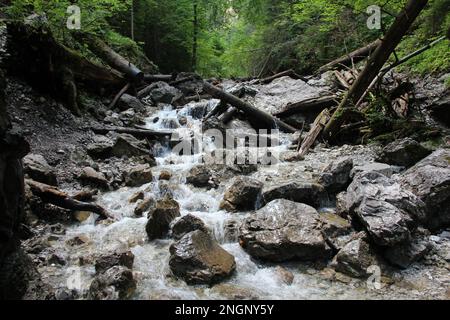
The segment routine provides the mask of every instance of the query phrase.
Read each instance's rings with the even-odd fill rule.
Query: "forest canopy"
[[[35,0],[14,0],[1,9],[12,19],[21,19],[33,14],[43,14],[55,35],[67,45],[89,53],[72,39],[70,30],[65,27],[68,15],[67,6],[76,5],[81,8],[81,31],[102,36],[115,49],[127,56],[142,56],[141,51],[159,67],[161,72],[196,71],[205,76],[263,76],[292,68],[301,74],[310,74],[323,64],[381,37],[407,1],[401,0],[198,0],[128,0],[124,1],[114,0],[91,1],[87,0],[61,0],[57,1]],[[397,50],[398,56],[403,56],[447,33],[450,26],[450,0],[431,0],[425,11]],[[450,70],[449,41],[445,40],[410,62],[405,66],[415,73],[440,72]],[[366,9],[374,4],[382,8],[381,29],[369,29],[366,23],[371,14]]]

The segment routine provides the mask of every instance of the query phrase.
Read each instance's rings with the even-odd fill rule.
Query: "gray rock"
[[[149,240],[161,239],[167,235],[170,229],[170,225],[176,218],[180,216],[180,206],[174,199],[166,198],[161,200],[157,201],[155,208],[149,213],[149,219],[146,226],[146,230]]]
[[[345,199],[340,199],[339,206],[362,224],[374,242],[381,246],[394,246],[409,240],[411,233],[425,217],[425,207],[422,201],[412,193],[405,190],[395,181],[379,173],[373,172],[368,172],[357,175],[345,194]]]
[[[87,185],[91,186],[98,187],[105,189],[109,189],[109,183],[104,174],[97,171],[90,167],[87,167],[82,169],[82,171],[78,177],[78,178],[82,183],[83,185]]]
[[[350,176],[351,172],[353,168],[353,160],[350,158],[346,158],[339,161],[334,162],[328,165],[323,171],[320,175],[318,182],[330,193],[336,194],[337,193],[346,190],[351,181]]]
[[[133,269],[134,259],[134,254],[130,251],[123,252],[117,252],[107,255],[103,255],[96,259],[95,264],[95,269],[97,273],[102,273],[115,266],[123,266],[129,269]]]
[[[353,178],[357,175],[361,173],[370,172],[375,172],[380,173],[388,177],[390,177],[394,174],[399,173],[404,169],[402,168],[397,166],[393,166],[383,163],[374,162],[374,163],[365,164],[360,166],[355,166],[351,173],[351,178]]]
[[[232,212],[254,210],[256,209],[258,200],[261,198],[261,194],[263,185],[260,181],[247,177],[241,177],[236,178],[233,183],[231,187],[225,192],[224,198],[220,206],[221,210],[226,210]]]
[[[155,83],[156,88],[150,92],[150,96],[152,100],[155,104],[161,103],[168,104],[173,104],[173,102],[181,98],[183,94],[182,93],[181,91],[171,86],[164,82],[159,82]]]
[[[416,141],[406,137],[406,139],[395,141],[386,146],[383,150],[382,153],[377,161],[387,163],[393,165],[406,167],[410,167],[429,155],[432,152]]]
[[[241,245],[252,257],[272,261],[283,261],[295,259],[302,260],[317,260],[330,258],[331,250],[322,234],[320,227],[322,223],[318,212],[313,208],[307,205],[283,199],[279,199],[271,202],[244,221],[240,229],[240,233],[239,240]]]
[[[28,175],[32,179],[38,182],[54,186],[57,186],[57,178],[53,168],[50,166],[42,155],[34,154],[29,154],[23,159],[24,173]]]
[[[353,277],[363,277],[367,276],[367,269],[371,266],[377,263],[377,258],[372,252],[371,248],[369,244],[365,238],[365,234],[361,233],[354,239],[345,246],[335,257],[332,264],[336,271],[340,272]]]
[[[186,182],[198,188],[216,188],[218,185],[217,181],[215,181],[214,176],[214,174],[211,168],[209,168],[205,165],[200,165],[195,167],[190,170],[186,179]]]
[[[315,207],[319,207],[321,202],[322,197],[325,195],[325,191],[324,187],[319,184],[310,182],[299,182],[293,181],[273,186],[269,186],[264,188],[262,197],[264,203],[268,203],[274,200],[279,199],[284,199],[306,204]]]
[[[172,228],[172,235],[174,239],[179,240],[185,236],[187,234],[193,231],[199,230],[205,232],[205,233],[209,233],[209,231],[204,222],[200,219],[194,216],[189,214],[189,215],[184,216],[175,223]]]
[[[118,103],[118,107],[123,111],[127,110],[132,109],[137,112],[141,112],[145,111],[145,107],[139,99],[135,97],[128,94],[123,94]]]
[[[384,252],[384,256],[388,262],[395,266],[406,269],[412,264],[417,261],[421,259],[429,252],[431,248],[430,243],[421,237],[416,237],[410,242],[393,247],[389,248]]]
[[[138,165],[134,167],[129,171],[126,172],[125,177],[125,182],[126,186],[131,187],[139,187],[145,184],[152,182],[153,178],[152,172],[150,166],[146,164],[147,165]]]
[[[349,242],[350,238],[354,235],[354,231],[349,221],[333,213],[320,213],[320,219],[322,223],[321,230],[322,230],[322,234],[325,238],[330,246],[335,250],[338,251]]]
[[[115,266],[97,276],[90,285],[88,297],[92,300],[122,300],[129,299],[134,293],[136,289],[136,281],[134,280],[132,271],[123,266]]]
[[[236,265],[234,257],[226,251],[208,234],[202,231],[198,230],[187,234],[179,241],[173,244],[170,249],[171,256],[169,263],[171,269],[174,275],[186,281],[186,283],[193,285],[200,284],[215,284],[228,277],[234,272]]]
[[[144,213],[149,211],[156,206],[156,200],[154,199],[155,198],[151,196],[144,199],[137,204],[135,208],[134,213],[137,217],[143,216]]]
[[[110,156],[114,156],[120,158],[124,156],[130,157],[137,156],[146,156],[150,155],[150,151],[145,148],[144,147],[139,140],[132,136],[128,134],[121,134],[117,136],[117,137],[115,142],[111,149]]]
[[[425,203],[426,207],[427,217],[425,223],[426,226],[432,229],[438,229],[443,227],[450,226],[450,149],[440,149],[435,152],[401,175],[398,180],[403,188],[415,194],[421,200]]]

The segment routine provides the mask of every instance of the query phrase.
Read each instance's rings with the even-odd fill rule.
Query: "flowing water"
[[[135,256],[133,271],[137,284],[137,290],[133,299],[311,299],[360,299],[393,295],[395,297],[409,294],[407,290],[392,293],[384,291],[376,292],[367,289],[365,281],[354,280],[348,281],[331,281],[323,272],[321,273],[307,264],[297,263],[287,263],[281,265],[295,275],[293,285],[288,285],[280,280],[278,265],[261,263],[252,259],[239,245],[235,236],[230,236],[226,231],[230,221],[239,221],[250,213],[229,213],[219,210],[219,205],[225,191],[231,180],[221,184],[217,190],[198,189],[186,184],[186,176],[190,169],[201,161],[202,154],[183,156],[173,153],[167,144],[159,148],[157,156],[157,166],[153,169],[154,181],[139,188],[124,188],[101,195],[97,202],[114,215],[117,220],[110,224],[96,224],[93,216],[84,222],[69,228],[64,236],[55,240],[51,245],[65,254],[67,263],[64,267],[48,266],[46,270],[41,270],[45,277],[57,287],[71,287],[87,290],[95,274],[93,264],[96,256],[120,250],[131,250]],[[163,184],[168,184],[175,200],[179,202],[182,215],[192,214],[202,219],[211,230],[217,241],[236,258],[237,270],[231,278],[211,288],[206,286],[188,286],[181,280],[173,278],[170,274],[169,263],[169,249],[172,239],[149,242],[145,233],[146,217],[136,218],[133,213],[135,205],[128,202],[132,195],[139,191],[144,191],[148,195],[159,195],[166,190]],[[180,137],[190,137],[192,133],[200,133],[202,122],[193,116],[198,107],[206,105],[209,111],[219,102],[212,100],[189,104],[179,111],[168,105],[146,120],[148,129],[161,130],[176,127]],[[313,155],[302,164],[292,164],[282,163],[277,166],[260,167],[252,176],[263,181],[274,181],[291,177],[298,177],[298,173],[305,177],[313,176],[309,167],[319,168],[327,163],[332,154],[339,155],[347,149],[337,149],[333,151]],[[162,170],[169,170],[173,175],[170,182],[161,182],[156,179]],[[282,135],[279,151],[286,151],[290,143],[290,136]],[[67,244],[67,240],[80,236],[86,243],[74,247]],[[183,127],[179,122],[179,116],[186,116],[187,122]],[[206,141],[206,148],[215,149],[213,141]],[[360,149],[355,149],[354,154],[364,157]]]

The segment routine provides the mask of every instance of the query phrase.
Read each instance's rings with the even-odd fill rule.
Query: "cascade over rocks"
[[[89,287],[89,299],[96,300],[122,300],[129,299],[134,293],[136,289],[136,281],[133,277],[133,274],[131,270],[123,266],[115,266],[96,276]]]
[[[279,199],[271,202],[251,216],[244,220],[240,228],[240,234],[239,238],[241,246],[254,258],[271,261],[304,260],[324,260],[330,258],[331,254],[331,249],[327,243],[320,229],[321,223],[320,215],[315,209],[305,204],[298,203],[283,199]]]
[[[186,283],[193,285],[202,284],[215,284],[228,277],[234,272],[236,265],[234,257],[226,251],[208,234],[200,230],[196,230],[187,234],[180,240],[172,245],[170,249],[171,256],[169,263],[171,269],[174,275],[186,281]]]
[[[438,229],[443,227],[450,226],[450,149],[439,149],[398,177],[399,182],[403,188],[415,194],[419,199],[425,203],[426,209],[426,214],[425,225],[432,229]]]

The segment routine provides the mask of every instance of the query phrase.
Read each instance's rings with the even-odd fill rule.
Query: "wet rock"
[[[282,284],[291,285],[293,284],[295,277],[293,273],[286,269],[280,266],[278,266],[275,271],[278,279]]]
[[[323,235],[328,243],[333,249],[338,251],[347,244],[352,236],[354,231],[349,221],[333,213],[320,213],[320,219],[322,223],[321,229]]]
[[[280,160],[283,162],[297,162],[302,161],[305,159],[296,151],[289,151],[281,153]]]
[[[161,103],[168,104],[173,104],[173,102],[181,98],[183,94],[182,93],[181,91],[175,88],[164,82],[159,82],[155,83],[156,88],[150,92],[150,96],[152,100],[155,104]]]
[[[75,211],[74,214],[74,218],[79,222],[83,222],[87,220],[91,215],[91,212],[83,211]]]
[[[319,214],[315,209],[307,205],[290,201],[288,200],[280,199],[271,202],[244,221],[240,229],[240,233],[239,240],[241,245],[252,257],[272,261],[283,261],[295,259],[302,260],[318,260],[330,258],[331,250],[321,232],[320,227],[321,223]]]
[[[321,197],[323,197],[325,193],[325,189],[319,184],[308,182],[299,182],[293,181],[282,184],[273,186],[269,186],[264,188],[262,197],[264,203],[268,203],[274,200],[279,199],[284,199],[306,204],[315,207],[319,207],[320,205]]]
[[[374,162],[374,163],[365,164],[361,166],[355,166],[351,173],[351,178],[353,178],[360,173],[371,172],[376,172],[384,175],[388,177],[390,177],[394,174],[401,172],[403,168],[395,166],[393,166],[383,163]]]
[[[131,170],[126,172],[125,177],[125,182],[126,186],[131,187],[139,187],[145,184],[152,182],[153,178],[151,167],[148,165],[136,165],[138,166],[134,166]]]
[[[125,127],[132,127],[136,125],[144,125],[145,123],[141,117],[132,109],[129,109],[119,114],[119,119],[121,120]]]
[[[342,205],[348,213],[359,221],[364,227],[374,242],[381,246],[394,246],[409,240],[412,232],[425,217],[425,207],[422,201],[412,193],[406,190],[399,184],[393,180],[379,173],[373,172],[358,174],[346,192]]]
[[[212,170],[205,165],[200,165],[191,169],[188,174],[186,178],[186,183],[190,184],[198,188],[215,188],[218,186],[218,182],[214,178],[214,174]]]
[[[232,185],[226,192],[223,200],[220,205],[220,209],[225,210],[232,212],[253,210],[256,208],[258,199],[260,199],[263,185],[260,181],[247,177],[237,177],[234,181]]]
[[[134,293],[136,289],[136,281],[134,280],[132,271],[125,267],[121,266],[115,266],[102,273],[95,278],[90,285],[88,297],[92,300],[122,300],[129,299]]]
[[[68,246],[75,247],[82,246],[88,244],[90,241],[89,237],[86,235],[79,235],[67,240],[66,243]]]
[[[28,154],[23,160],[24,169],[24,173],[28,175],[32,179],[38,182],[54,186],[57,186],[57,178],[53,168],[50,166],[42,155],[32,154]]]
[[[403,188],[412,192],[421,200],[425,203],[426,207],[427,217],[425,223],[426,226],[432,229],[438,229],[446,226],[450,226],[450,149],[440,149],[435,152],[411,168],[399,177],[399,182]]]
[[[389,248],[384,252],[384,256],[388,262],[395,266],[405,269],[411,266],[414,262],[421,260],[431,249],[431,244],[425,239],[423,237],[417,236],[409,242],[404,244]]]
[[[382,153],[377,161],[387,163],[393,165],[406,167],[410,167],[426,157],[432,152],[421,145],[421,144],[416,141],[406,137],[406,139],[395,141],[386,146],[383,150]]]
[[[133,267],[135,255],[130,251],[126,251],[124,252],[118,252],[107,255],[103,255],[96,259],[95,264],[95,269],[97,273],[102,273],[113,267],[118,266],[122,266],[127,268],[131,270]]]
[[[258,300],[259,298],[258,293],[253,289],[244,288],[236,285],[230,284],[219,284],[214,286],[211,290],[211,294],[217,294],[221,297],[225,297],[228,300],[235,300],[239,301],[246,300]]]
[[[180,207],[178,203],[174,200],[169,198],[165,198],[165,199],[157,201],[155,208],[149,213],[149,219],[146,226],[146,230],[148,237],[150,241],[161,238],[166,237],[170,229],[170,225],[174,219],[180,216]]]
[[[236,265],[234,257],[226,251],[208,234],[202,231],[198,230],[187,234],[179,241],[173,244],[170,249],[171,256],[169,263],[171,269],[174,275],[186,281],[186,283],[193,285],[202,284],[214,284],[228,277],[234,272]]]
[[[80,293],[75,290],[71,290],[67,288],[60,288],[56,290],[55,295],[55,299],[59,301],[73,301],[79,299],[80,295],[78,294]]]
[[[140,200],[144,200],[145,196],[145,193],[143,191],[139,191],[132,195],[133,196],[129,199],[129,203],[133,204],[134,203],[138,202]]]
[[[353,160],[350,158],[346,158],[339,161],[334,162],[330,164],[324,169],[320,175],[318,182],[330,193],[335,194],[342,191],[346,190],[351,181],[350,176],[351,172],[353,168]]]
[[[90,167],[84,167],[78,177],[79,181],[80,180],[83,185],[87,185],[91,186],[98,187],[105,189],[109,189],[109,183],[104,174],[97,171]]]
[[[207,132],[210,136],[214,134],[213,130],[217,130],[221,133],[221,137],[226,137],[227,128],[225,124],[216,117],[212,117],[207,119],[202,123],[202,128],[203,132]]]
[[[117,105],[118,105],[119,109],[124,111],[127,110],[132,109],[137,112],[141,112],[145,111],[145,107],[139,99],[135,97],[128,94],[124,94],[120,99]]]
[[[206,233],[210,233],[204,222],[200,219],[194,216],[189,214],[189,215],[184,216],[175,223],[172,228],[172,235],[174,239],[179,240],[185,236],[187,234],[193,231],[199,230]]]
[[[148,197],[139,202],[135,208],[134,213],[137,217],[143,216],[144,213],[149,211],[156,206],[156,200],[153,198],[155,197]]]
[[[377,263],[376,256],[372,252],[371,248],[365,237],[366,237],[364,233],[360,233],[355,239],[350,242],[337,254],[332,263],[336,271],[343,273],[352,277],[363,277],[367,276],[367,269],[371,266]]]
[[[159,176],[159,180],[164,180],[169,181],[171,179],[172,175],[173,174],[169,171],[165,170],[163,172],[162,170]]]
[[[46,260],[47,265],[58,265],[62,266],[66,265],[66,260],[61,255],[54,253],[50,255],[47,255],[47,262]]]
[[[229,243],[234,242],[238,242],[239,240],[239,226],[240,224],[238,220],[233,219],[229,219],[228,221],[227,219],[224,225],[224,240]]]

